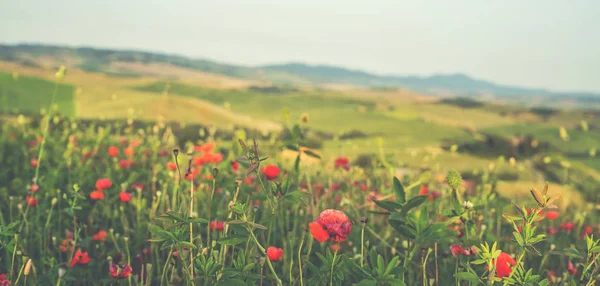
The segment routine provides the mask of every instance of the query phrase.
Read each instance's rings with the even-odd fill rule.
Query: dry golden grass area
[[[132,78],[128,77],[114,77],[103,74],[87,72],[77,68],[70,68],[64,82],[76,87],[75,98],[76,116],[80,118],[91,119],[97,118],[104,119],[132,118],[142,120],[158,120],[175,121],[187,123],[196,123],[226,127],[231,124],[268,131],[278,131],[282,127],[277,123],[266,120],[256,119],[246,115],[233,113],[221,106],[195,98],[172,95],[166,96],[132,89],[133,86],[143,86],[161,80],[168,76],[174,76],[179,77],[187,83],[209,88],[230,89],[245,88],[255,84],[251,82],[212,74],[191,71],[175,67],[170,68],[162,65],[152,65],[132,64],[130,71],[153,73],[158,72],[153,76],[148,76]],[[0,62],[0,71],[15,72],[20,74],[34,76],[50,80],[54,80],[54,71],[50,68],[33,68],[7,62]]]
[[[213,74],[185,68],[163,63],[151,63],[119,62],[112,62],[110,66],[110,70],[116,72],[129,72],[142,74],[148,77],[161,78],[166,78],[175,79],[187,84],[198,85],[204,87],[218,89],[243,89],[252,86],[262,86],[266,84],[257,82],[229,77],[222,75]]]

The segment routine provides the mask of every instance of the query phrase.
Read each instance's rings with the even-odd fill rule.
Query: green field
[[[13,73],[0,72],[0,112],[23,113],[39,113],[41,109],[47,109],[52,101],[53,93],[56,87],[56,97],[54,102],[58,107],[61,113],[68,116],[75,116],[74,97],[73,99],[74,90],[73,86],[66,84],[60,84],[57,88],[55,83],[42,79],[25,75],[19,75],[13,76]]]

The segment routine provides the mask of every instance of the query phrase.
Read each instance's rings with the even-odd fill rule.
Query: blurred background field
[[[13,118],[20,114],[36,116],[49,105],[54,85],[54,70],[63,63],[68,66],[68,77],[58,87],[56,104],[60,113],[70,117],[86,120],[133,120],[141,122],[171,122],[187,130],[182,140],[198,140],[200,127],[214,127],[231,133],[240,128],[255,132],[263,140],[284,135],[289,124],[307,114],[309,131],[304,139],[305,146],[321,151],[324,157],[330,159],[342,154],[355,159],[366,156],[379,160],[385,158],[399,162],[408,168],[438,168],[442,171],[456,169],[465,172],[486,167],[500,157],[506,162],[513,156],[515,164],[506,170],[506,189],[513,188],[521,183],[538,184],[549,178],[568,187],[598,188],[598,182],[579,182],[587,179],[600,177],[600,158],[594,153],[600,144],[600,112],[594,109],[596,97],[552,97],[541,95],[541,104],[534,104],[535,95],[491,94],[500,88],[478,88],[477,80],[453,75],[405,80],[413,89],[405,87],[402,81],[334,67],[309,66],[296,64],[252,68],[154,53],[33,45],[0,45],[0,99],[3,118]],[[574,166],[572,178],[554,174],[564,172],[543,162],[551,156],[557,156]],[[425,92],[428,86],[447,89],[442,95]],[[528,96],[532,106],[523,106],[519,101]],[[565,128],[568,138],[561,137],[560,128]],[[220,140],[229,141],[232,136],[223,136]],[[596,194],[587,193],[596,200]]]

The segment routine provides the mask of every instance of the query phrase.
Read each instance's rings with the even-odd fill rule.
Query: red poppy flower
[[[272,180],[277,178],[278,177],[280,173],[280,169],[276,166],[271,164],[262,169],[262,172],[268,180]]]
[[[340,184],[336,183],[333,183],[329,186],[329,190],[334,191],[336,191],[340,189]]]
[[[266,253],[270,261],[279,261],[283,257],[283,253],[284,253],[283,249],[271,246],[267,249]]]
[[[245,185],[251,186],[254,182],[256,178],[252,176],[246,176],[243,181]]]
[[[442,193],[441,192],[436,190],[436,191],[431,192],[430,197],[429,195],[429,200],[431,200],[441,197]]]
[[[592,227],[588,225],[588,226],[585,227],[583,231],[584,236],[585,235],[589,235],[593,234],[593,229]]]
[[[90,193],[90,198],[93,200],[103,200],[105,197],[104,193],[101,191],[95,190]]]
[[[197,168],[193,168],[192,167],[191,172],[187,173],[184,175],[187,180],[193,180],[200,172],[201,171]]]
[[[323,242],[330,238],[337,242],[343,242],[352,230],[353,221],[349,220],[346,214],[338,210],[328,209],[323,211],[317,219],[313,222],[309,223],[311,233],[316,240],[320,242]]]
[[[419,195],[428,195],[429,193],[429,189],[426,187],[428,186],[422,185],[420,190]]]
[[[31,207],[35,207],[38,203],[36,199],[32,196],[31,197],[27,195],[25,199],[27,204]]]
[[[133,165],[134,161],[129,159],[119,160],[119,167],[122,169],[127,169],[131,167]]]
[[[108,233],[104,230],[101,230],[92,236],[93,240],[98,241],[102,241],[106,240],[107,234]]]
[[[110,188],[112,186],[112,182],[107,178],[101,178],[103,179],[99,179],[96,181],[96,185],[95,185],[97,190],[102,191],[102,190]]]
[[[116,157],[118,155],[119,151],[117,147],[115,146],[111,146],[108,148],[108,152],[109,156],[114,157]]]
[[[7,280],[7,274],[0,274],[0,286],[8,286],[12,285],[10,280]]]
[[[577,273],[577,269],[571,261],[568,261],[567,268],[568,273],[572,275],[576,275]]]
[[[216,143],[214,142],[210,142],[200,146],[195,146],[194,148],[196,152],[208,153],[212,152],[212,151],[216,145]]]
[[[31,159],[30,164],[32,167],[36,167],[38,166],[38,162],[37,158],[33,158],[35,159]]]
[[[347,157],[340,157],[335,160],[335,166],[338,168],[342,168],[346,170],[348,170],[350,169],[349,160]]]
[[[559,215],[558,211],[552,210],[551,211],[547,211],[544,213],[547,219],[548,218],[550,220],[554,220],[558,218],[559,216]]]
[[[160,150],[158,154],[160,157],[163,157],[168,155],[170,153],[166,150]]]
[[[132,147],[128,147],[123,150],[123,151],[126,156],[131,157],[134,155],[134,149]]]
[[[560,223],[560,228],[566,231],[570,231],[569,232],[574,229],[575,226],[574,225],[572,222],[569,222],[565,223]]]
[[[125,146],[127,143],[127,139],[121,139],[120,141],[120,145],[123,146]]]
[[[31,184],[29,187],[30,191],[34,193],[37,193],[39,190],[39,185],[35,184]]]
[[[141,190],[140,191],[144,189],[144,187],[145,187],[143,183],[135,183],[131,185],[131,189],[137,190]]]
[[[209,227],[210,225],[210,229],[213,230],[222,231],[224,228],[224,222],[222,221],[211,221]]]
[[[168,162],[167,165],[167,169],[168,169],[172,171],[176,171],[177,169],[177,167],[176,163],[172,162]]]
[[[68,252],[72,252],[74,249],[74,247],[72,243],[72,239],[64,239],[59,247],[60,250],[64,253]]]
[[[109,270],[112,277],[116,279],[124,279],[130,276],[132,269],[130,265],[125,265],[121,268],[118,264],[111,263]]]
[[[128,203],[132,198],[133,196],[134,195],[125,191],[122,191],[119,195],[120,200],[125,203]]]
[[[70,264],[69,267],[71,267],[71,268],[79,264],[80,265],[84,265],[88,264],[91,260],[89,257],[87,252],[82,252],[79,248],[74,255],[73,259],[72,259]]]
[[[471,254],[470,251],[463,248],[459,245],[455,244],[452,244],[450,248],[452,254],[455,258],[458,254],[461,254],[465,256],[469,256]]]
[[[555,228],[551,226],[549,227],[548,228],[548,233],[552,235],[557,235],[558,233],[558,229]]]
[[[340,245],[336,243],[337,244],[332,244],[330,247],[331,251],[335,253],[340,251],[341,250],[341,246]]]
[[[516,261],[508,254],[504,252],[503,252],[498,256],[496,264],[496,273],[499,278],[509,277],[512,271],[511,265],[512,266],[516,265]]]
[[[365,184],[361,184],[360,187],[361,191],[367,191],[368,190],[368,186]]]
[[[238,162],[234,160],[232,161],[231,162],[231,167],[235,174],[236,173],[237,173],[239,169],[239,162]]]

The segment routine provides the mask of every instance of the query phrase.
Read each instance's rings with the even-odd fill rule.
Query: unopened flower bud
[[[28,276],[30,273],[31,269],[33,265],[32,264],[32,260],[30,259],[29,258],[25,266],[23,274],[26,276]]]
[[[58,270],[58,274],[59,278],[61,278],[66,274],[66,270],[67,270],[64,266],[60,266]]]
[[[58,200],[57,198],[53,198],[51,202],[51,205],[54,206],[57,204]]]
[[[452,170],[447,173],[447,182],[449,186],[456,190],[458,190],[462,185],[462,178],[459,172],[455,171],[456,170]]]
[[[213,168],[212,171],[213,179],[216,179],[218,175],[219,171],[219,169],[217,168]]]

